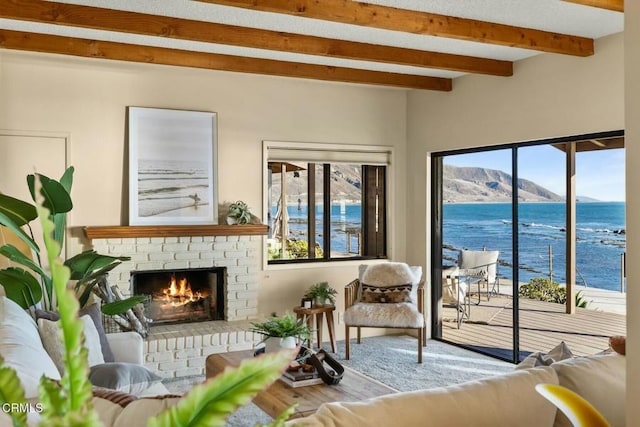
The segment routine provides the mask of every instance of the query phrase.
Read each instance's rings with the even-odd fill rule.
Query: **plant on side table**
[[[289,348],[295,348],[299,342],[308,341],[311,332],[303,318],[297,319],[292,313],[287,313],[281,317],[273,316],[264,322],[253,322],[250,331],[264,336],[264,339],[260,342],[264,342],[268,352],[274,351],[280,347]]]
[[[337,294],[337,290],[329,286],[328,282],[320,282],[311,286],[307,291],[304,296],[305,298],[314,300],[314,305],[319,306],[323,306],[327,304],[327,301],[329,301],[329,305],[335,305],[335,299]]]

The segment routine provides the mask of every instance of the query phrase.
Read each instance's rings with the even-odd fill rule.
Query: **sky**
[[[589,197],[602,201],[625,201],[624,149],[606,150],[576,153],[576,192],[578,196]],[[551,146],[541,146],[523,147],[518,149],[518,169],[519,177],[532,181],[562,196],[566,195],[565,186],[565,153]],[[466,166],[496,169],[511,174],[511,149],[447,156],[443,163],[455,166]]]

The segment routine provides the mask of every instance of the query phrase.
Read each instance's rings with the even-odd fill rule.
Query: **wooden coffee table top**
[[[363,400],[397,392],[397,390],[365,376],[354,370],[345,367],[344,377],[338,385],[332,386],[323,384],[296,388],[292,388],[278,380],[267,389],[260,392],[253,400],[255,404],[269,415],[275,418],[294,403],[298,403],[294,413],[291,418],[303,417],[313,414],[323,403],[339,401],[350,402]],[[206,379],[211,378],[220,373],[228,366],[238,366],[243,359],[253,357],[253,350],[232,352],[209,355],[206,360]]]

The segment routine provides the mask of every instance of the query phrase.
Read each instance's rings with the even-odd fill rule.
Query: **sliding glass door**
[[[547,351],[564,340],[576,354],[592,354],[607,348],[607,336],[624,333],[626,324],[624,266],[625,229],[624,222],[624,140],[622,131],[504,146],[432,154],[431,258],[432,264],[432,304],[434,337],[506,360],[518,362],[534,351]]]
[[[513,249],[512,229],[513,219],[512,202],[513,194],[511,173],[512,167],[512,149],[503,149],[483,152],[456,154],[442,157],[441,216],[442,299],[440,328],[442,339],[510,360],[513,352],[513,330],[512,299],[505,296],[510,294],[513,260]],[[501,327],[495,331],[487,331],[484,326],[490,321],[498,322]]]

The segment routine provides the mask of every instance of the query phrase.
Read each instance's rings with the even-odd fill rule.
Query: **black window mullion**
[[[316,197],[315,190],[316,188],[315,163],[308,163],[307,186],[307,192],[308,196],[307,200],[308,218],[307,216],[308,230],[308,258],[312,259],[315,258],[315,248],[316,220],[315,209]]]
[[[323,220],[323,259],[327,260],[331,258],[331,246],[330,242],[331,238],[331,187],[330,183],[331,179],[331,169],[330,164],[323,164],[323,213],[324,211]]]

